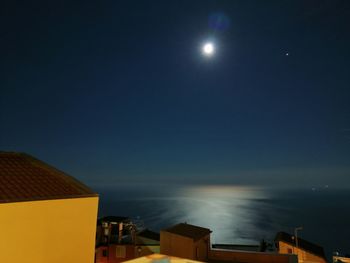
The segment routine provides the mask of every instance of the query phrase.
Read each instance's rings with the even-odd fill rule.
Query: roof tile
[[[36,159],[29,155],[23,153],[5,152],[0,152],[0,203],[52,199],[72,198],[98,196],[92,190],[74,178],[41,161]]]
[[[198,240],[207,235],[211,233],[212,231],[209,229],[193,225],[185,223],[181,223],[161,231],[164,231],[183,236],[191,238],[194,240]]]

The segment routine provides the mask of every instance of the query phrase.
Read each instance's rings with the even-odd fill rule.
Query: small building
[[[209,229],[185,223],[181,223],[160,231],[160,253],[172,256],[196,260],[203,261],[207,261],[209,256],[210,246],[210,233],[213,232]]]
[[[127,238],[128,239],[127,243],[133,243],[131,241],[134,225],[130,218],[126,217],[118,216],[108,216],[97,219],[96,242],[96,247],[99,247],[101,245],[105,245],[111,243],[126,243],[123,239]]]
[[[324,250],[321,246],[317,245],[298,237],[297,242],[294,236],[289,234],[285,232],[279,232],[276,236],[275,240],[276,246],[279,252],[283,254],[294,254],[298,256],[298,263],[308,262],[312,263],[317,262],[322,263],[326,263],[327,261]]]
[[[161,231],[160,234],[160,250],[161,254],[205,262],[219,263],[217,262],[232,263],[242,262],[249,263],[297,263],[297,256],[293,254],[281,254],[274,252],[259,252],[254,250],[260,250],[260,246],[229,245],[230,244],[223,245],[221,244],[214,246],[215,248],[210,249],[210,235],[211,231],[209,229],[184,223],[182,223]]]
[[[160,234],[147,229],[138,232],[138,230],[135,222],[128,217],[114,216],[108,216],[99,219],[97,222],[96,247],[95,254],[96,252],[96,263],[116,263],[155,253],[159,253],[160,249]]]
[[[108,216],[106,217],[100,218],[97,222],[96,249],[95,251],[96,255],[95,258],[97,263],[116,263],[135,258],[135,236],[136,228],[132,221],[128,217],[114,216]]]
[[[93,263],[94,259],[96,224],[98,205],[98,195],[76,179],[33,157],[24,153],[0,152],[0,240],[1,262],[22,263]]]

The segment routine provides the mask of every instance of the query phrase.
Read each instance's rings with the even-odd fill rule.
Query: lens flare
[[[225,31],[229,29],[230,25],[230,18],[226,15],[224,13],[218,12],[219,13],[214,13],[209,16],[209,18],[208,23],[210,28],[215,31]]]

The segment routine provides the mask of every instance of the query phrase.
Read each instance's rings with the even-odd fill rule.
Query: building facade
[[[181,223],[166,229],[160,231],[160,253],[163,254],[178,257],[196,260],[201,261],[208,261],[209,254],[210,248],[210,235],[211,231],[209,229],[184,223]]]
[[[279,232],[275,238],[276,246],[278,249],[279,253],[286,254],[293,254],[297,255],[299,263],[325,263],[327,262],[324,251],[322,247],[305,240],[298,237],[297,243],[294,236],[284,232]]]
[[[95,260],[96,263],[116,263],[155,253],[159,253],[160,249],[159,240],[159,233],[154,232],[146,229],[142,231],[138,231],[136,224],[127,217],[113,216],[108,216],[98,219],[97,226]]]
[[[184,223],[181,223],[167,229],[162,230],[160,234],[160,250],[161,254],[204,262],[218,262],[235,263],[239,262],[252,263],[297,263],[297,256],[293,254],[282,254],[275,252],[263,252],[242,250],[243,246],[234,245],[216,246],[220,248],[211,248],[210,239],[210,235],[211,231],[209,229]],[[254,248],[258,251],[259,246]]]
[[[26,154],[7,152],[0,152],[0,246],[1,262],[18,263],[93,263],[94,259],[96,224],[98,205],[98,196],[90,189],[72,177]]]

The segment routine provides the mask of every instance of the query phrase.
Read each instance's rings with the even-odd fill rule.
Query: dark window
[[[118,233],[118,225],[116,224],[112,224],[111,231],[111,235],[117,235]]]
[[[108,251],[105,249],[102,251],[103,257],[107,257],[108,255]]]
[[[290,248],[288,248],[288,253],[291,254],[292,254],[292,249]]]

